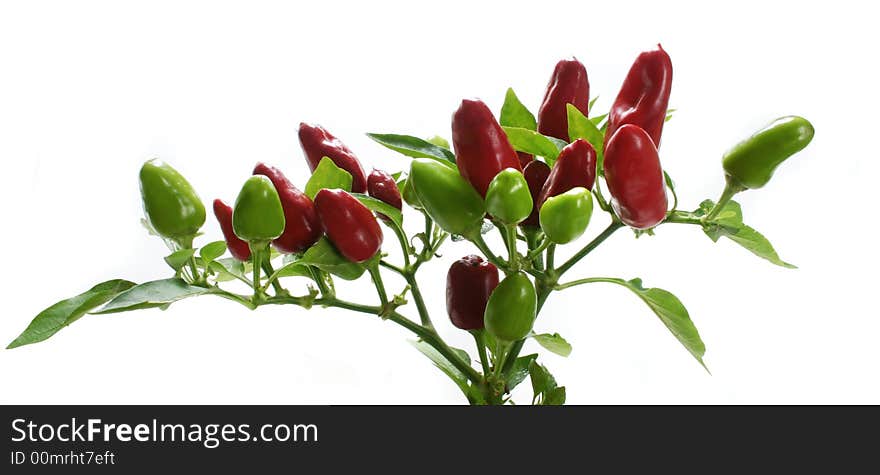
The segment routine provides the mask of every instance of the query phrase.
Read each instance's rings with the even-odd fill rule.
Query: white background
[[[575,346],[571,357],[541,356],[575,403],[879,403],[880,325],[876,308],[877,157],[877,27],[865,3],[789,2],[527,2],[445,2],[428,7],[418,3],[336,2],[56,2],[31,2],[0,5],[0,139],[4,310],[0,322],[0,339],[5,346],[45,307],[107,279],[121,277],[140,282],[167,276],[164,245],[143,231],[136,173],[143,160],[158,156],[176,165],[208,202],[216,196],[231,200],[257,160],[279,165],[302,187],[308,174],[295,133],[300,120],[322,123],[352,147],[366,166],[405,169],[408,160],[367,140],[365,131],[449,136],[449,117],[462,97],[480,96],[497,112],[508,85],[535,111],[554,63],[573,54],[587,65],[597,113],[607,109],[635,55],[661,41],[675,64],[671,106],[679,110],[665,130],[661,155],[665,167],[676,180],[683,208],[692,210],[704,198],[716,198],[723,184],[719,158],[726,148],[776,116],[795,113],[810,118],[817,131],[811,147],[783,165],[767,188],[739,195],[747,222],[764,233],[799,270],[777,268],[725,240],[715,245],[695,227],[666,225],[653,238],[636,239],[622,231],[577,267],[571,276],[642,277],[647,285],[669,289],[683,300],[706,342],[709,377],[643,304],[622,288],[599,284],[552,295],[535,329],[560,333]],[[46,342],[0,353],[0,403],[462,403],[458,390],[409,345],[407,331],[373,317],[333,309],[265,308],[253,313],[224,300],[207,297],[178,303],[168,311],[151,310],[112,316],[88,316]],[[474,250],[460,242],[445,248],[445,259],[425,266],[421,278],[439,329],[454,345],[472,349],[470,336],[454,329],[444,316],[443,287],[449,261]],[[371,289],[346,286],[347,297],[372,303]],[[207,240],[219,239],[219,229],[209,214]],[[597,217],[587,235],[596,234],[606,222]]]

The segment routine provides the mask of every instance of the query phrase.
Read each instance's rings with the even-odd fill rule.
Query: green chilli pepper
[[[256,175],[249,178],[243,186],[235,202],[233,214],[233,228],[236,235],[240,238],[252,244],[267,244],[278,237],[284,232],[285,224],[285,217],[279,196],[270,179],[262,175]]]
[[[510,275],[500,282],[491,295],[488,301],[484,317],[485,329],[498,340],[504,342],[513,342],[525,338],[532,329],[537,310],[537,297],[535,288],[525,273],[519,272]]]
[[[540,225],[548,239],[557,244],[566,244],[578,238],[584,233],[590,222],[593,205],[590,191],[582,187],[576,187],[562,194],[548,198],[542,206],[539,212]]]
[[[723,167],[729,180],[733,186],[743,189],[755,189],[763,187],[771,178],[776,168],[789,157],[803,149],[809,144],[814,135],[814,129],[810,122],[799,116],[788,116],[777,119],[745,140],[736,145],[725,154],[722,160]]]
[[[407,184],[412,186],[419,201],[428,215],[444,230],[452,234],[467,236],[479,231],[482,220],[485,214],[485,207],[482,199],[468,182],[461,177],[456,169],[430,159],[413,159]]]
[[[157,159],[144,162],[139,174],[140,188],[144,210],[147,218],[152,227],[159,235],[178,242],[184,247],[190,247],[192,239],[205,222],[206,216],[204,205],[191,185],[183,176],[168,164]]]
[[[490,215],[507,224],[517,224],[525,219],[531,214],[533,203],[527,181],[519,170],[512,168],[507,168],[498,173],[488,185],[485,202],[486,208]]]

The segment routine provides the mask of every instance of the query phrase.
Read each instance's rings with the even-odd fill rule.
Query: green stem
[[[512,272],[516,272],[519,268],[518,255],[516,246],[517,242],[516,237],[516,225],[504,225],[504,233],[506,237],[505,241],[507,245],[508,259],[509,267]]]
[[[482,369],[484,376],[488,376],[491,370],[489,365],[487,352],[485,343],[483,330],[472,330],[470,333],[472,334],[475,340],[476,345],[480,360]]]
[[[596,283],[600,282],[620,284],[620,279],[609,278],[603,277],[594,277],[592,278],[588,278],[580,279],[570,282],[563,284],[559,284],[554,287],[553,290],[561,291],[575,286],[590,283]]]
[[[548,239],[544,239],[542,243],[537,247],[533,247],[533,243],[529,243],[530,251],[526,258],[528,260],[534,260],[541,257],[543,252],[553,243]]]
[[[394,272],[402,276],[406,276],[406,271],[403,269],[383,260],[380,260],[379,265],[393,271]]]
[[[551,272],[554,270],[555,262],[555,256],[556,244],[552,242],[548,247],[546,253],[546,262],[547,260],[546,269]]]
[[[485,256],[490,262],[503,269],[507,269],[507,265],[496,256],[491,250],[479,232],[476,232],[471,240]]]
[[[560,276],[568,270],[597,247],[617,230],[624,226],[621,222],[615,219],[600,235],[595,238],[583,248],[557,269],[557,276]],[[549,263],[547,268],[550,268]]]
[[[690,212],[676,211],[672,211],[664,222],[669,223],[674,223],[687,224],[702,225],[703,223],[702,218],[699,217]]]
[[[737,192],[741,191],[741,187],[735,186],[728,180],[722,193],[714,207],[703,217],[703,221],[706,222],[710,221],[716,217],[720,213],[723,208],[732,198]]]
[[[250,245],[253,263],[253,276],[252,280],[253,290],[253,301],[256,305],[263,299],[264,295],[261,286],[261,272],[263,265],[264,254],[268,248],[268,243],[251,242]]]
[[[263,287],[264,293],[270,284],[271,284],[276,294],[282,294],[288,292],[283,287],[278,280],[278,273],[274,269],[271,263],[271,259],[265,259],[262,264],[263,270],[269,278],[267,283]]]
[[[388,303],[388,299],[386,290],[380,272],[378,263],[371,263],[367,267],[380,299],[381,307],[386,310]]]
[[[404,276],[408,284],[419,314],[421,325],[426,328],[433,330],[435,330],[422,294],[416,279],[415,272],[405,273]]]
[[[408,268],[410,265],[410,247],[405,234],[401,228],[394,223],[390,223],[398,240],[403,254],[404,262],[404,267]]]

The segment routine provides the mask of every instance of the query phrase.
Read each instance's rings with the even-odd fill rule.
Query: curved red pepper
[[[233,208],[223,201],[219,199],[215,199],[213,203],[213,209],[215,216],[219,223],[226,242],[227,248],[235,259],[243,262],[250,260],[251,251],[247,242],[239,238],[234,232],[232,224],[232,220]]]
[[[526,226],[539,227],[539,208],[538,201],[541,191],[551,172],[550,168],[545,162],[538,160],[534,160],[526,165],[523,170],[523,174],[529,187],[533,203],[533,209],[531,214],[520,224]]]
[[[590,98],[589,93],[589,82],[585,67],[575,58],[558,61],[550,80],[538,114],[538,131],[542,134],[569,141],[567,111],[566,104],[571,103],[587,117]]]
[[[608,115],[608,126],[605,138],[606,149],[609,140],[620,126],[626,124],[634,124],[645,130],[651,137],[655,145],[659,148],[663,126],[665,122],[672,81],[672,65],[670,57],[658,43],[658,49],[641,53],[634,62]]]
[[[465,330],[475,330],[484,328],[484,314],[489,297],[499,282],[499,274],[496,266],[475,255],[469,255],[456,261],[450,266],[447,276],[446,299],[447,312],[452,323],[458,328]]]
[[[501,171],[507,168],[522,169],[519,159],[503,130],[488,107],[479,99],[464,99],[452,118],[452,136],[457,164],[460,173],[474,188],[484,198],[490,181]]]
[[[539,209],[547,199],[566,192],[576,187],[582,187],[591,191],[595,182],[597,165],[597,156],[594,148],[589,142],[583,139],[578,139],[562,149],[542,189],[537,202],[537,209]]]
[[[371,258],[380,250],[383,240],[383,234],[376,218],[369,209],[348,192],[338,189],[321,189],[315,197],[315,206],[323,228],[329,239],[343,256],[353,262],[363,262]]]
[[[402,209],[402,200],[399,188],[391,175],[384,171],[376,169],[373,169],[367,180],[367,189],[370,196],[386,203],[400,210]]]
[[[328,157],[339,167],[351,174],[352,178],[352,192],[363,194],[366,190],[366,175],[359,161],[352,151],[343,143],[320,125],[301,123],[299,129],[299,139],[311,170],[314,171],[324,156]]]
[[[279,196],[284,213],[286,222],[283,234],[273,241],[273,245],[282,253],[296,253],[304,251],[313,245],[321,237],[322,229],[312,200],[291,183],[279,169],[259,162],[253,170],[253,175],[264,175],[271,180]]]
[[[640,127],[630,124],[622,125],[610,140],[605,150],[604,167],[605,179],[612,197],[611,202],[614,211],[624,224],[637,229],[646,229],[656,226],[665,218],[668,205],[664,177],[657,150],[651,137]]]

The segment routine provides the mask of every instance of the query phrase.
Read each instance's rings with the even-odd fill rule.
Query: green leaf
[[[436,135],[425,140],[429,143],[442,148],[449,150],[451,150],[449,142],[444,138],[440,136]]]
[[[207,265],[223,255],[227,249],[227,244],[223,241],[216,241],[205,245],[200,250],[200,257],[202,258],[204,265]]]
[[[722,209],[712,221],[703,225],[704,233],[716,243],[720,237],[726,237],[756,255],[776,265],[786,268],[793,269],[798,267],[782,260],[768,239],[759,232],[743,223],[741,207],[736,201],[731,200],[726,203]],[[704,200],[695,214],[701,216],[705,215],[715,204],[710,200]]]
[[[291,262],[287,263],[277,270],[278,278],[291,277],[303,277],[312,278],[313,276],[307,265],[299,261],[295,262]]]
[[[564,405],[566,398],[566,392],[565,387],[556,387],[546,392],[542,400],[542,405]]]
[[[522,128],[534,131],[537,129],[537,122],[534,116],[528,109],[518,98],[512,88],[508,88],[505,97],[504,103],[501,109],[499,121],[501,126],[515,127]]]
[[[664,122],[668,122],[672,119],[674,111],[675,113],[677,109],[671,108],[673,109],[668,109],[665,117]]]
[[[415,340],[410,342],[415,348],[432,361],[434,365],[438,368],[458,385],[462,392],[466,394],[469,400],[476,401],[482,401],[482,396],[477,388],[469,384],[467,377],[462,373],[447,359],[428,343],[420,340]],[[463,350],[456,350],[460,352]]]
[[[547,350],[564,357],[568,357],[571,353],[572,349],[571,345],[562,337],[557,333],[552,334],[537,334],[532,336],[536,341],[538,343]]]
[[[506,384],[509,392],[511,391],[529,376],[531,363],[534,362],[538,356],[537,354],[529,354],[531,355],[522,356],[516,359],[507,374],[506,379]]]
[[[106,314],[158,307],[166,307],[170,304],[185,298],[214,292],[213,288],[207,287],[193,286],[178,278],[172,278],[148,282],[135,286],[119,294],[103,307],[92,314]]]
[[[589,101],[588,107],[588,111],[592,111],[595,105],[599,98],[599,96],[596,96]]]
[[[305,193],[309,198],[314,199],[318,192],[322,189],[332,189],[336,188],[351,191],[352,178],[351,174],[337,166],[332,160],[327,157],[323,157],[309,179],[305,187]]]
[[[402,227],[403,216],[401,211],[394,207],[382,201],[364,194],[356,193],[352,193],[362,204],[372,211],[384,215],[392,220],[397,227]]]
[[[448,148],[439,146],[420,138],[406,135],[369,133],[366,135],[379,144],[404,155],[414,158],[427,158],[434,159],[449,164],[455,164],[455,156]]]
[[[557,387],[555,379],[544,366],[540,365],[535,361],[531,361],[529,368],[530,377],[535,400],[541,395]]]
[[[592,145],[596,152],[597,156],[597,168],[601,170],[603,166],[603,160],[604,156],[603,149],[604,134],[600,131],[594,123],[580,112],[576,107],[571,104],[566,105],[567,111],[569,135],[571,140],[582,139],[586,140]]]
[[[551,166],[558,156],[560,150],[566,146],[567,142],[551,137],[545,136],[535,131],[524,128],[516,127],[502,127],[506,134],[511,144],[515,150],[532,154],[538,156],[544,157]]]
[[[355,280],[361,276],[365,270],[365,266],[361,264],[352,262],[343,257],[326,237],[322,237],[319,241],[308,249],[303,255],[300,261],[303,264],[309,264],[339,277],[345,280]]]
[[[43,341],[49,338],[66,326],[76,321],[89,311],[107,302],[120,293],[137,285],[129,281],[116,279],[98,284],[87,291],[74,297],[60,301],[42,311],[33,319],[25,330],[13,341],[6,348],[10,349]]]
[[[181,249],[172,253],[164,258],[165,262],[176,272],[180,271],[189,261],[193,257],[195,250],[191,248],[186,249]]]
[[[209,268],[217,274],[215,278],[215,282],[223,282],[238,279],[242,279],[247,280],[252,270],[252,265],[250,262],[244,263],[233,258],[224,258],[215,260],[209,264]]]
[[[639,278],[628,281],[621,279],[606,279],[602,281],[621,285],[629,289],[645,302],[660,319],[668,329],[704,368],[708,369],[702,359],[705,352],[705,346],[701,339],[697,329],[691,320],[686,309],[679,299],[669,292],[658,288],[644,288]]]
[[[609,114],[605,113],[600,115],[592,117],[589,119],[597,128],[607,117],[608,115]],[[604,133],[605,128],[603,125],[603,127],[599,129]]]

